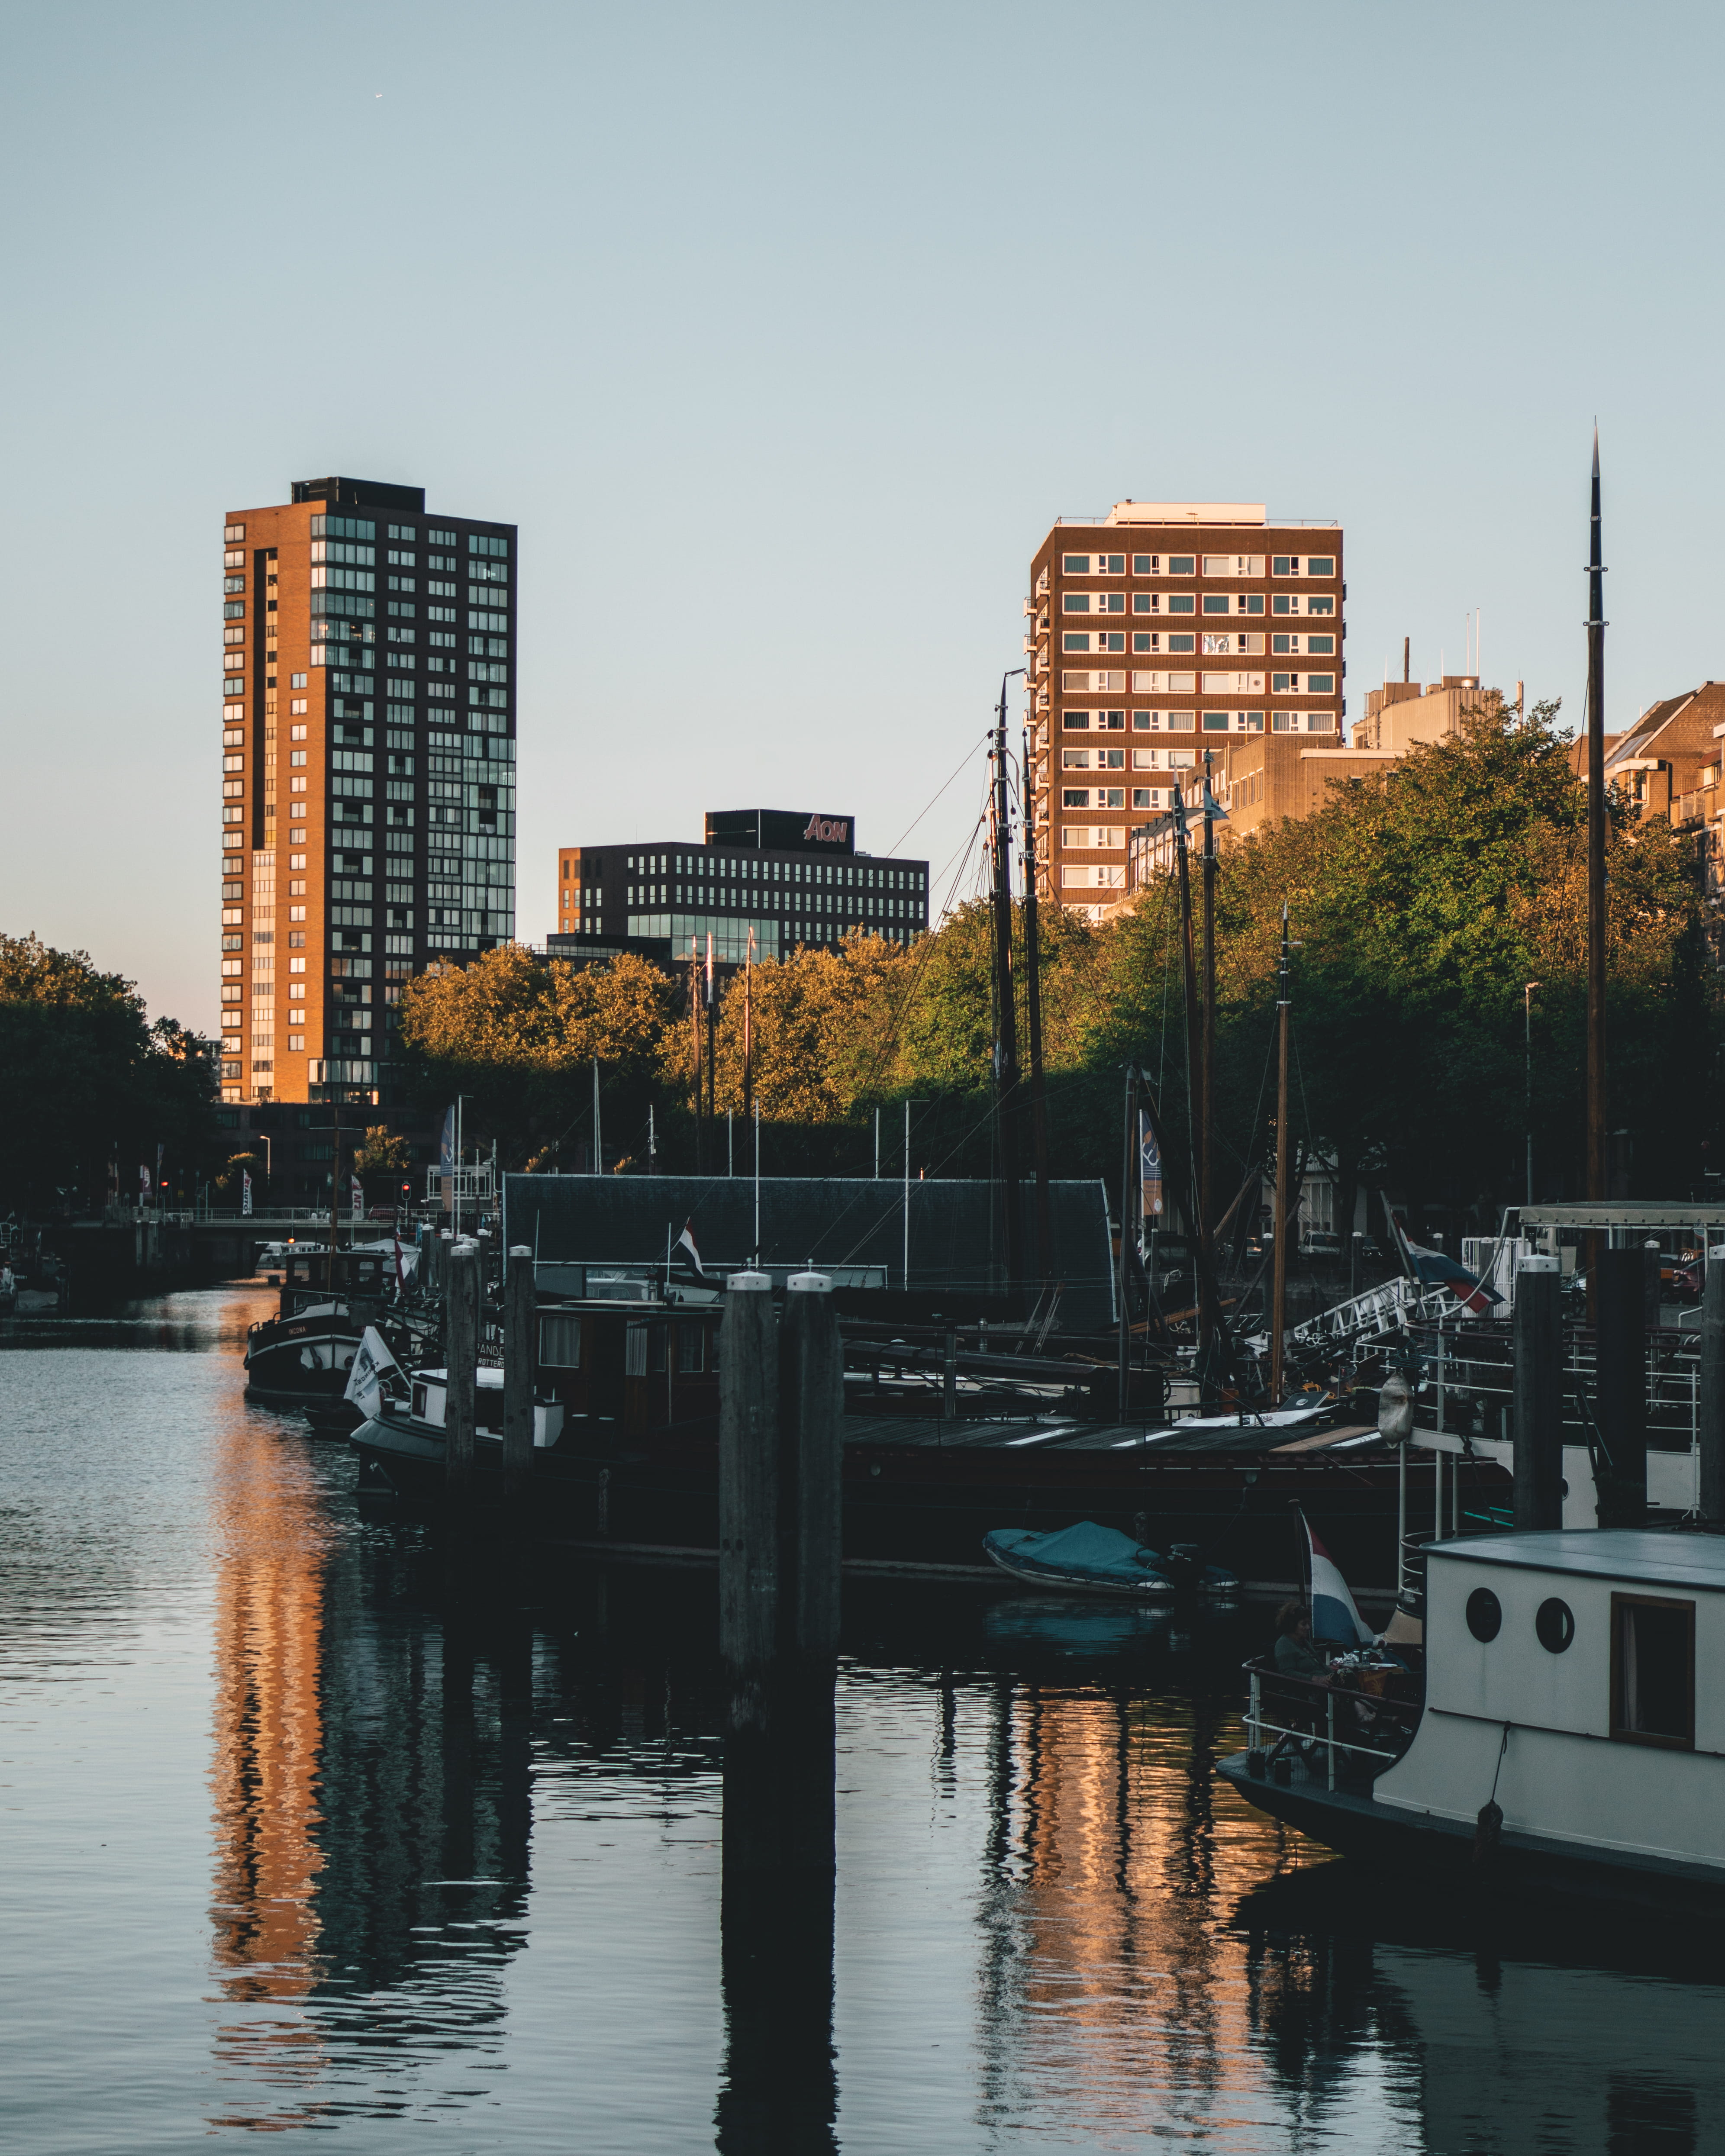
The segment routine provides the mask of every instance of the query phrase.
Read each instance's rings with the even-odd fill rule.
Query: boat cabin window
[[[656,1375],[665,1374],[668,1365],[668,1339],[670,1327],[660,1325],[653,1327],[650,1332],[649,1358],[651,1373]]]
[[[1478,1588],[1471,1594],[1466,1605],[1466,1620],[1471,1636],[1483,1644],[1496,1638],[1502,1626],[1502,1606],[1497,1595],[1488,1589]]]
[[[578,1313],[549,1313],[540,1318],[540,1362],[542,1367],[578,1370],[581,1366],[581,1319]]]
[[[705,1369],[706,1328],[701,1325],[685,1322],[678,1327],[678,1371],[685,1374],[699,1373]]]
[[[1535,1617],[1536,1635],[1541,1645],[1549,1652],[1555,1654],[1564,1652],[1573,1642],[1575,1630],[1574,1614],[1568,1604],[1558,1598],[1550,1598],[1541,1603]]]
[[[627,1327],[624,1371],[625,1376],[640,1376],[647,1374],[647,1336],[649,1328],[644,1322],[632,1322]]]
[[[1695,1605],[1692,1601],[1614,1594],[1612,1599],[1611,1732],[1615,1739],[1671,1748],[1692,1748],[1694,1738],[1694,1657]]]

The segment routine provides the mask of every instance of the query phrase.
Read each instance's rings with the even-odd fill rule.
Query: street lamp
[[[1543,984],[1536,980],[1530,980],[1524,984],[1526,1181],[1526,1202],[1531,1208],[1534,1199],[1533,1174],[1532,1093],[1531,1048],[1531,994]]]

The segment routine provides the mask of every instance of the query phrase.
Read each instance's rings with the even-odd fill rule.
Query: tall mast
[[[716,1136],[716,1006],[713,932],[709,929],[706,935],[705,984],[706,1003],[706,1111],[709,1132]]]
[[[1588,1009],[1586,1194],[1591,1201],[1603,1201],[1606,1196],[1606,1034],[1605,1030],[1606,923],[1604,660],[1603,583],[1600,473],[1597,425],[1594,433],[1591,487],[1588,695]]]
[[[1053,1279],[1053,1261],[1046,1119],[1040,992],[1040,942],[1036,846],[1033,793],[1026,776],[1022,819],[1024,941],[1026,960],[1026,1003],[1034,1178],[1038,1270],[1045,1285]],[[1030,728],[1028,718],[1023,734],[1021,773],[1030,771]]]
[[[993,891],[997,1029],[995,1059],[996,1098],[1008,1291],[1015,1302],[1023,1281],[1019,1147],[1018,1063],[1015,1004],[1012,967],[1011,852],[1006,718],[1008,673],[1003,677],[994,738]]]
[[[1173,793],[1185,1014],[1189,1111],[1194,1170],[1204,1154],[1201,1023],[1199,1004],[1189,869],[1189,838],[1183,791],[1176,780]],[[1198,1311],[1198,1372],[1202,1398],[1208,1404],[1214,1391],[1214,1337],[1216,1315],[1210,1288],[1211,1271],[1207,1261],[1207,1228],[1201,1188],[1189,1186],[1189,1229],[1194,1242]],[[1195,1172],[1190,1182],[1196,1186],[1199,1178]]]
[[[337,1247],[339,1237],[339,1219],[341,1153],[340,1088],[332,1083],[328,1088],[331,1106],[331,1185],[330,1240],[327,1264],[327,1278],[330,1292],[334,1295],[337,1283]],[[459,1178],[459,1155],[458,1147],[457,1168]],[[458,1234],[459,1224],[458,1214],[456,1222]],[[334,1066],[326,1063],[326,1070]]]
[[[1284,1383],[1284,1343],[1288,1248],[1290,1140],[1289,1134],[1290,952],[1287,903],[1283,901],[1278,979],[1278,1077],[1272,1293],[1270,1326],[1271,1363],[1270,1388],[1271,1406],[1281,1404]]]
[[[1212,753],[1207,747],[1204,752],[1203,908],[1204,962],[1202,1001],[1201,1082],[1202,1086],[1201,1147],[1199,1158],[1200,1205],[1207,1237],[1214,1221],[1213,1162],[1214,1112],[1216,964],[1215,960],[1215,886],[1217,865],[1214,823],[1209,809],[1213,798],[1210,783]]]
[[[704,1173],[705,1135],[703,1106],[702,1014],[700,992],[700,970],[697,937],[691,933],[689,981],[689,1003],[692,1034],[693,1101],[695,1120],[696,1173]]]

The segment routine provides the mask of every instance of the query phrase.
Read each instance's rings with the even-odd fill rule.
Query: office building
[[[557,859],[557,930],[547,944],[553,955],[574,956],[635,947],[674,961],[688,958],[692,942],[703,957],[711,933],[716,963],[738,966],[748,957],[751,931],[756,960],[786,957],[798,946],[834,947],[850,929],[860,928],[905,946],[928,926],[928,875],[927,861],[874,857],[857,850],[852,816],[757,809],[707,814],[703,844],[668,840],[560,849]]]
[[[1165,808],[1172,776],[1201,764],[1204,748],[1281,736],[1310,747],[1339,747],[1344,709],[1345,588],[1341,526],[1268,520],[1264,505],[1127,503],[1118,503],[1102,519],[1059,521],[1033,558],[1025,644],[1032,706],[1030,790],[1036,820],[1039,894],[1102,918],[1128,889],[1127,839],[1133,824]]]
[[[516,536],[513,526],[425,511],[424,490],[339,478],[295,482],[289,503],[230,511],[224,527],[221,977],[223,1099],[307,1101],[332,1086],[387,1096],[392,1013],[406,981],[434,958],[467,959],[514,935]]]

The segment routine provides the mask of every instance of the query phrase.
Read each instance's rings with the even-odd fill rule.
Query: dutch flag
[[[706,1278],[693,1234],[691,1219],[688,1221],[673,1248],[673,1262],[681,1266],[691,1279],[705,1282]]]
[[[1301,1513],[1301,1517],[1308,1543],[1311,1620],[1313,1640],[1354,1645],[1369,1644],[1376,1636],[1360,1617],[1343,1576]]]
[[[1409,1276],[1425,1286],[1447,1286],[1464,1307],[1477,1314],[1503,1300],[1492,1288],[1443,1253],[1412,1244],[1397,1216],[1386,1205],[1385,1211],[1401,1257]]]

